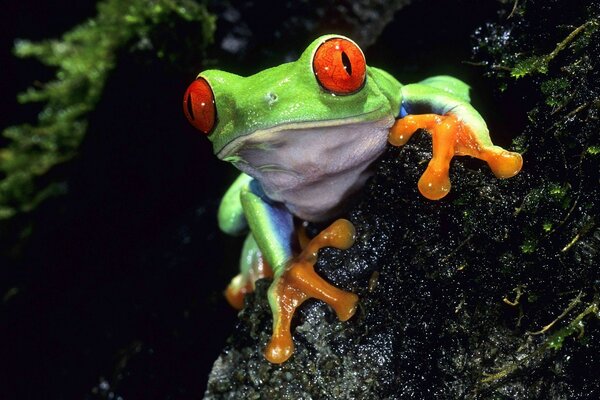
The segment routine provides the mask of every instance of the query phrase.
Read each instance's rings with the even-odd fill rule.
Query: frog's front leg
[[[492,143],[485,121],[469,103],[468,86],[455,78],[447,77],[435,77],[417,84],[412,84],[402,87],[402,100],[400,116],[390,131],[389,142],[396,146],[404,145],[417,129],[425,129],[432,135],[433,147],[433,154],[426,170],[420,179],[418,185],[420,192],[429,199],[436,200],[445,196],[449,191],[451,186],[448,174],[451,159],[456,155],[469,155],[486,161],[497,178],[508,178],[517,174],[522,166],[522,158],[520,154],[508,151]]]
[[[271,339],[265,350],[265,357],[272,363],[282,363],[292,355],[294,348],[290,328],[291,321],[296,308],[309,298],[316,298],[329,304],[336,312],[339,319],[343,321],[348,319],[354,314],[358,297],[351,293],[338,289],[319,276],[314,270],[318,250],[324,247],[333,247],[347,250],[354,242],[354,228],[348,220],[337,220],[313,239],[296,255],[293,247],[298,247],[298,240],[295,233],[292,215],[288,212],[282,204],[272,202],[265,196],[256,181],[252,181],[241,193],[241,202],[253,236],[266,260],[273,267],[274,280],[269,289],[268,297],[273,316],[273,331]]]

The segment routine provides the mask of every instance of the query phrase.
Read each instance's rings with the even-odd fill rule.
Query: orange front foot
[[[498,146],[494,146],[489,139],[487,131],[476,134],[470,127],[454,115],[422,114],[424,115],[409,115],[397,120],[390,130],[389,141],[392,145],[399,146],[404,145],[418,129],[425,129],[431,134],[433,143],[433,154],[426,170],[419,180],[418,185],[419,190],[424,197],[433,200],[441,199],[450,191],[449,168],[451,159],[456,155],[469,155],[486,161],[495,175],[499,178],[508,178],[514,176],[520,171],[523,162],[520,154],[507,151]]]
[[[293,354],[294,346],[290,329],[291,320],[297,307],[310,298],[314,298],[324,301],[333,308],[341,321],[347,320],[354,315],[358,298],[355,294],[341,290],[328,283],[314,271],[318,250],[324,247],[333,247],[341,249],[346,249],[353,245],[355,233],[353,225],[345,219],[339,219],[308,242],[306,246],[298,256],[294,258],[287,268],[277,275],[269,290],[269,300],[273,315],[273,333],[270,341],[265,350],[265,356],[270,362],[279,364],[284,362]]]

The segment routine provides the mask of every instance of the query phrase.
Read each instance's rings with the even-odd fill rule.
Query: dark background
[[[192,78],[181,69],[123,51],[96,110],[90,114],[88,132],[77,158],[52,170],[49,177],[67,177],[68,195],[48,201],[32,214],[32,233],[21,244],[3,243],[0,263],[2,296],[12,289],[1,305],[0,337],[4,370],[0,376],[0,399],[54,398],[58,399],[107,398],[111,392],[126,399],[185,399],[202,397],[210,368],[235,325],[236,312],[228,307],[220,293],[235,272],[241,239],[229,238],[217,231],[215,214],[219,199],[236,172],[214,157],[208,141],[193,131],[181,113],[181,95]],[[518,108],[519,95],[506,92],[501,101],[477,68],[463,63],[470,58],[472,32],[486,21],[497,19],[497,2],[424,0],[402,9],[373,46],[365,50],[368,64],[386,69],[405,83],[436,74],[452,74],[472,84],[475,105],[486,118],[497,143],[505,146],[523,125],[523,120],[493,113],[495,108]],[[4,4],[0,19],[1,102],[0,127],[35,121],[40,104],[17,105],[16,94],[36,81],[46,82],[54,72],[32,59],[18,60],[10,53],[15,37],[35,40],[56,37],[96,13],[94,1],[41,3],[29,0]],[[219,20],[215,45],[208,52],[222,58],[217,67],[244,75],[283,61],[285,54],[264,57],[253,51],[239,57],[227,57],[218,47],[227,27]],[[321,32],[313,36],[300,41],[306,45]]]

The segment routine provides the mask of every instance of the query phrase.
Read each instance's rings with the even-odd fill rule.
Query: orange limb
[[[231,281],[224,292],[224,295],[228,303],[234,308],[238,310],[242,309],[244,305],[244,299],[247,294],[254,292],[255,288],[255,283],[258,279],[265,278],[273,278],[273,272],[271,268],[264,258],[261,252],[257,249],[253,249],[246,257],[251,257],[250,266],[247,272],[236,275]],[[306,221],[296,226],[296,233],[300,249],[304,249],[308,244],[311,241],[306,232]]]
[[[357,295],[337,288],[326,281],[315,272],[314,265],[316,263],[318,250],[324,247],[333,247],[341,249],[346,249],[353,245],[355,233],[353,225],[345,219],[339,219],[331,225],[309,241],[299,255],[294,258],[280,276],[276,278],[269,291],[269,300],[273,313],[273,332],[264,354],[268,361],[278,364],[284,362],[293,354],[294,346],[290,329],[291,321],[295,311],[306,299],[313,298],[324,301],[333,308],[341,321],[346,321],[354,315],[358,299]]]
[[[392,145],[399,146],[404,145],[418,129],[425,129],[432,135],[433,149],[433,154],[426,170],[419,180],[418,185],[419,190],[423,196],[431,200],[437,200],[443,198],[450,191],[449,168],[451,159],[456,155],[469,155],[486,161],[495,175],[499,178],[508,178],[514,176],[520,171],[523,162],[520,154],[507,151],[498,146],[490,145],[485,145],[469,127],[454,115],[421,114],[423,115],[409,115],[396,121],[390,130],[389,141]]]
[[[241,273],[235,276],[227,287],[224,293],[226,299],[232,307],[238,310],[242,309],[244,305],[244,299],[247,294],[254,292],[256,280],[263,278],[271,278],[273,275],[273,271],[260,252],[257,252],[252,264],[246,275]]]

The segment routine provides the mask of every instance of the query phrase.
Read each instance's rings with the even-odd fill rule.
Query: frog
[[[356,312],[359,299],[355,293],[336,287],[318,274],[314,267],[321,249],[328,246],[342,250],[350,248],[356,239],[354,225],[343,216],[352,200],[356,198],[374,172],[377,161],[389,145],[402,147],[419,129],[428,132],[432,139],[432,155],[417,185],[422,201],[440,201],[450,192],[449,167],[454,156],[470,156],[483,160],[498,179],[510,178],[521,170],[523,163],[522,155],[493,144],[485,121],[470,103],[470,87],[459,79],[446,75],[435,76],[416,83],[402,84],[388,72],[366,64],[365,55],[357,43],[344,35],[328,34],[315,39],[296,60],[263,70],[246,77],[214,69],[202,71],[188,87],[183,96],[183,111],[188,121],[212,143],[214,155],[240,169],[240,175],[225,193],[218,210],[218,221],[221,231],[231,235],[246,235],[240,260],[240,273],[234,277],[225,292],[228,301],[239,310],[243,305],[245,296],[254,290],[256,279],[272,278],[267,295],[273,319],[271,336],[262,354],[270,363],[281,364],[295,353],[290,323],[298,307],[308,299],[317,299],[331,306],[340,321],[348,321]],[[306,223],[326,227],[311,238],[306,233]]]

